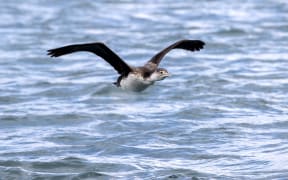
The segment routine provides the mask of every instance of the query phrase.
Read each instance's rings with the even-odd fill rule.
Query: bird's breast
[[[131,73],[126,77],[123,77],[120,82],[120,87],[125,90],[133,91],[138,92],[145,90],[148,87],[154,83],[155,82],[144,79],[141,75],[139,75]]]

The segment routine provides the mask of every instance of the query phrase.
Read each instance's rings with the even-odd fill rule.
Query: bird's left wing
[[[167,53],[173,49],[182,49],[192,51],[198,51],[204,47],[205,43],[203,41],[199,40],[180,40],[169,46],[164,49],[151,58],[147,63],[148,64],[152,63],[158,66],[163,58]]]

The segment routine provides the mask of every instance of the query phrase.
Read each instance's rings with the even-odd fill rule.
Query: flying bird
[[[166,54],[170,51],[174,49],[182,49],[192,51],[198,51],[204,47],[205,43],[200,40],[180,40],[163,49],[155,55],[143,66],[134,67],[129,65],[123,60],[114,52],[103,43],[99,42],[82,44],[76,44],[70,45],[48,50],[48,55],[52,57],[57,57],[68,54],[80,51],[87,51],[93,53],[98,56],[102,58],[112,66],[118,73],[120,75],[117,80],[114,84],[122,89],[137,92],[139,92],[144,90],[151,85],[153,85],[156,81],[160,81],[164,79],[170,75],[167,70],[163,68],[158,67],[161,61]]]

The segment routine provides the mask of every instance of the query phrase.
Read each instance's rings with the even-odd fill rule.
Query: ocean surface
[[[197,1],[153,0],[72,0],[68,1],[48,0],[11,0],[0,2],[0,132],[0,180],[108,180],[112,179],[175,180],[207,180],[212,179],[239,180],[284,180],[288,179],[288,22],[288,0],[267,0],[261,1],[251,0],[235,1],[223,0],[219,1],[207,0]],[[103,42],[131,65],[142,65],[159,51],[180,39],[200,39],[206,43],[205,49],[197,52],[174,50],[167,54],[161,64],[173,75],[140,93],[125,92],[113,85],[118,76],[115,70],[102,59],[92,54],[81,52],[57,58],[51,58],[46,55],[46,50],[75,43]]]

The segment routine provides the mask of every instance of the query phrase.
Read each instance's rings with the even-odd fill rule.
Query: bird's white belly
[[[127,77],[122,79],[120,83],[120,87],[125,90],[133,91],[138,92],[139,92],[144,90],[155,82],[152,81],[145,80],[141,77],[137,77],[137,76],[133,74],[129,74]]]

